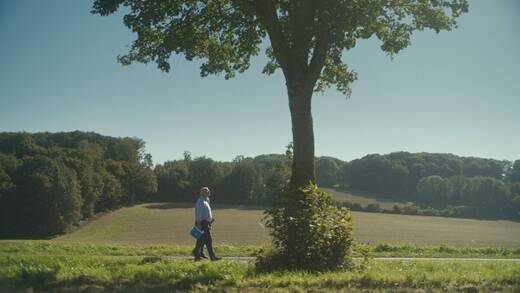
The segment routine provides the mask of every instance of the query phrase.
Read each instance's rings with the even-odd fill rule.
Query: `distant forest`
[[[401,211],[399,207],[394,207],[394,212],[401,213],[476,218],[520,219],[520,159],[514,162],[472,157],[461,157],[450,154],[415,153],[398,152],[385,155],[372,154],[346,163],[339,163],[333,158],[321,158],[322,162],[318,164],[318,182],[324,186],[337,184],[359,190],[370,191],[396,199],[415,203],[417,207]]]
[[[186,151],[183,159],[153,165],[151,156],[145,152],[145,142],[138,138],[114,138],[93,133],[76,131],[64,133],[0,133],[0,238],[43,238],[68,232],[80,223],[98,213],[141,202],[158,201],[195,202],[200,186],[210,186],[214,202],[222,203],[252,205],[269,205],[290,177],[290,162],[286,155],[276,154],[262,155],[252,158],[237,156],[232,162],[219,162],[203,156],[194,158]],[[520,219],[520,160],[513,162],[442,154],[397,152],[386,155],[368,155],[360,159],[346,162],[330,157],[316,157],[316,172],[318,184],[324,187],[346,188],[374,192],[392,199],[413,202],[415,206],[402,209],[398,207],[386,212],[480,218]],[[377,207],[368,207],[372,211],[382,211]]]
[[[346,162],[330,157],[316,157],[316,178],[319,186],[372,192],[380,197],[414,203],[414,205],[403,208],[397,206],[390,210],[383,210],[376,206],[362,207],[358,205],[343,204],[354,210],[389,212],[393,213],[495,219],[520,219],[520,159],[514,162],[470,157],[461,157],[450,154],[417,153],[398,152],[385,155],[372,154],[350,162]],[[198,187],[205,184],[211,187],[218,202],[242,204],[269,205],[279,190],[290,177],[290,165],[285,155],[276,154],[262,155],[252,158],[237,157],[231,162],[217,162],[205,157],[192,158],[187,151],[184,160],[171,161],[155,166],[154,170],[158,181],[157,197],[162,200],[173,201],[192,201]]]
[[[150,155],[144,152],[145,141],[135,138],[116,138],[104,136],[95,133],[71,132],[69,133],[0,133],[0,238],[43,238],[67,232],[82,220],[90,218],[96,213],[114,209],[145,200],[157,191],[157,183]]]

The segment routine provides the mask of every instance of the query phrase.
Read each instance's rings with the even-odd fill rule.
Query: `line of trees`
[[[157,191],[157,181],[152,168],[151,156],[144,152],[145,142],[137,138],[117,138],[77,131],[66,133],[0,133],[0,238],[43,238],[67,232],[81,221],[90,218],[96,213],[118,208],[124,205],[130,205],[146,199]]]
[[[456,216],[482,218],[515,218],[520,219],[520,182],[507,182],[491,177],[485,177],[479,176],[475,177],[457,176],[445,178],[435,175],[421,178],[417,186],[417,192],[420,202],[428,205],[445,212],[450,216]]]
[[[277,154],[262,155],[252,158],[237,156],[232,162],[219,162],[203,156],[194,158],[186,151],[183,159],[167,162],[153,166],[151,156],[145,152],[145,142],[137,138],[117,138],[77,131],[65,133],[0,133],[0,238],[43,238],[67,232],[81,221],[89,218],[97,213],[140,202],[155,201],[194,202],[201,186],[209,186],[217,203],[253,205],[269,205],[290,179],[291,165],[287,155]],[[520,160],[513,162],[442,154],[397,152],[386,155],[368,155],[360,159],[346,162],[330,157],[316,157],[317,181],[321,187],[345,187],[374,192],[382,195],[415,203],[415,207],[409,207],[404,212],[396,209],[390,212],[444,215],[464,217],[520,219]],[[373,207],[374,211],[381,209]]]
[[[316,157],[316,176],[319,185],[325,187],[349,187],[355,189],[376,192],[382,196],[387,196],[395,200],[404,200],[416,204],[401,211],[397,209],[389,211],[395,213],[438,215],[460,217],[518,219],[520,210],[520,160],[515,162],[469,157],[461,157],[450,154],[413,153],[401,152],[385,155],[369,155],[348,163],[332,157]],[[206,185],[211,187],[216,200],[220,203],[269,205],[279,189],[286,184],[290,173],[290,165],[286,156],[277,154],[263,155],[252,158],[237,157],[231,162],[217,162],[205,157],[192,158],[187,151],[183,160],[171,161],[155,167],[155,173],[158,180],[158,191],[155,200],[190,202],[196,198],[199,186]],[[379,207],[369,207],[370,211],[380,211]]]
[[[502,160],[485,159],[472,157],[461,157],[449,154],[395,152],[387,155],[374,154],[346,163],[333,158],[320,158],[328,162],[317,163],[317,178],[320,186],[328,186],[339,185],[359,190],[375,192],[382,195],[397,199],[413,202],[424,209],[429,208],[440,210],[439,214],[453,216],[487,218],[520,218],[520,160],[513,162]]]
[[[269,205],[282,187],[286,185],[290,177],[290,166],[286,156],[277,154],[261,155],[254,158],[245,158],[239,155],[231,162],[218,162],[204,156],[192,158],[190,152],[185,152],[183,160],[170,161],[157,165],[154,170],[158,181],[158,189],[155,200],[160,200],[184,202],[192,202],[197,199],[201,185],[211,187],[213,198],[220,203],[259,205]]]

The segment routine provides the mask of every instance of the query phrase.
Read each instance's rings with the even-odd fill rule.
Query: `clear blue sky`
[[[116,55],[125,53],[134,36],[122,23],[121,16],[100,17],[89,13],[91,1],[49,0],[0,0],[0,131],[93,131],[110,136],[136,136],[145,140],[155,162],[181,158],[183,151],[188,150],[195,156],[205,155],[217,160],[231,160],[237,155],[253,156],[265,153],[282,153],[291,139],[289,111],[283,77],[279,73],[269,77],[260,74],[265,58],[257,57],[248,72],[228,82],[222,77],[199,78],[198,63],[191,63],[179,57],[172,57],[173,72],[166,74],[160,71],[153,64],[124,67],[116,62]],[[382,53],[376,40],[363,41],[344,56],[349,65],[358,72],[359,80],[354,83],[352,97],[348,100],[333,90],[315,96],[313,102],[316,154],[334,156],[344,160],[356,159],[370,153],[387,153],[396,151],[453,153],[459,155],[513,160],[520,159],[520,0],[472,0],[470,4],[470,13],[461,17],[457,31],[437,33],[419,32],[415,34],[410,48],[404,50],[392,60]]]

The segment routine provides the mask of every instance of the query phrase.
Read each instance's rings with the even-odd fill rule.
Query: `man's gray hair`
[[[210,189],[207,187],[202,187],[200,190],[200,194],[202,195],[204,191],[206,191],[210,192]]]

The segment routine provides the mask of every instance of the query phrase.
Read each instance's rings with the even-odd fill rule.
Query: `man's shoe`
[[[220,257],[214,256],[216,257],[212,257],[211,260],[212,261],[217,261],[221,260],[221,257]]]
[[[201,257],[199,256],[195,256],[194,260],[195,262],[200,261],[201,261]]]
[[[198,254],[194,248],[191,253],[194,258],[195,258],[194,261],[200,261],[202,256],[202,258],[207,258],[206,256],[202,254],[203,255]]]
[[[206,255],[202,254],[201,253],[200,257],[205,259],[209,259],[208,258]]]

